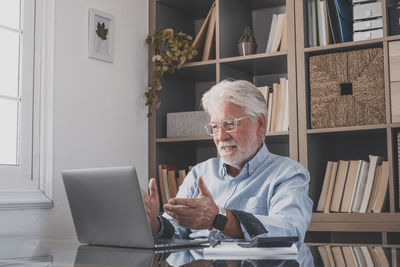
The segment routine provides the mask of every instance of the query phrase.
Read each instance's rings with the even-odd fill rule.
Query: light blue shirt
[[[177,198],[197,198],[199,194],[197,183],[197,177],[201,176],[217,205],[229,209],[241,210],[253,214],[264,226],[270,236],[299,236],[299,241],[303,241],[308,226],[310,222],[312,211],[312,201],[308,196],[309,181],[310,179],[308,171],[299,163],[288,158],[270,153],[264,143],[261,148],[253,158],[245,164],[238,176],[233,177],[228,174],[222,159],[212,158],[193,167],[184,180],[177,194]],[[190,230],[175,223],[169,215],[164,213],[164,217],[168,218],[175,227],[174,238],[188,238],[189,234],[191,238],[202,237],[208,237],[209,230]],[[250,239],[250,235],[241,224],[245,239]]]

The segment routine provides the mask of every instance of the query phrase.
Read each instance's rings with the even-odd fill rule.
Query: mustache
[[[227,146],[237,146],[237,142],[233,140],[231,140],[227,141],[219,142],[218,147],[219,148],[221,149],[222,147]]]

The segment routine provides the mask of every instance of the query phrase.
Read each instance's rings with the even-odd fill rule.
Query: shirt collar
[[[269,152],[264,142],[263,143],[263,144],[259,151],[258,151],[254,157],[243,166],[241,173],[238,177],[242,175],[245,171],[248,175],[248,176],[252,175],[257,168],[263,163],[268,156]],[[220,159],[220,169],[219,167],[220,178],[223,179],[227,174],[226,164],[225,163],[224,164],[222,159]]]

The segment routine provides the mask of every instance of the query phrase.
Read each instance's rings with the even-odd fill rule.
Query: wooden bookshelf
[[[388,240],[388,232],[400,232],[400,216],[398,204],[398,175],[395,169],[398,165],[395,161],[397,150],[395,135],[400,124],[391,124],[390,101],[390,95],[388,53],[388,42],[398,40],[400,36],[391,36],[387,28],[386,1],[382,0],[383,37],[369,40],[308,47],[306,40],[308,41],[306,20],[307,12],[306,1],[296,1],[295,5],[296,13],[296,41],[298,110],[298,126],[299,160],[310,172],[311,177],[310,188],[310,196],[317,204],[323,180],[327,160],[352,160],[361,159],[368,160],[368,155],[381,155],[389,162],[390,170],[389,176],[388,205],[383,213],[318,213],[314,212],[311,221],[308,231],[323,232],[382,232],[382,240]],[[386,123],[382,124],[331,128],[311,129],[310,122],[308,60],[310,56],[375,47],[383,47],[384,59],[385,109]]]
[[[166,134],[166,114],[170,112],[191,111],[200,110],[200,101],[202,94],[215,84],[226,78],[244,79],[253,82],[257,86],[271,85],[282,77],[288,78],[289,86],[289,131],[266,134],[266,143],[271,152],[289,157],[300,162],[309,170],[311,178],[309,194],[316,206],[321,189],[327,160],[368,159],[369,154],[381,155],[388,161],[390,166],[388,207],[385,212],[374,214],[336,214],[314,213],[308,230],[312,232],[381,232],[385,241],[388,237],[387,232],[400,232],[400,217],[398,201],[397,166],[396,158],[397,148],[395,133],[400,131],[400,123],[391,123],[390,102],[390,91],[388,55],[388,42],[400,40],[400,36],[391,36],[386,25],[386,0],[382,0],[383,9],[384,33],[382,38],[312,47],[305,45],[305,1],[285,0],[248,0],[216,0],[217,15],[214,58],[206,61],[197,61],[186,64],[180,71],[173,76],[162,79],[164,88],[160,93],[161,107],[156,110],[152,107],[153,115],[149,120],[149,177],[157,177],[157,166],[161,163],[185,166],[194,165],[208,158],[218,156],[211,136],[178,137],[168,138]],[[309,101],[308,68],[307,61],[310,56],[373,47],[383,47],[384,57],[386,121],[384,124],[317,129],[311,129],[309,118]],[[150,34],[156,29],[174,28],[175,32],[182,31],[195,37],[214,0],[149,0],[150,14]],[[287,12],[288,50],[265,54],[272,14]],[[238,57],[236,45],[245,25],[252,25],[257,44],[257,54]]]

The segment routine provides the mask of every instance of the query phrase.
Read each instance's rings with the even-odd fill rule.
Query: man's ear
[[[265,115],[260,115],[257,120],[257,135],[259,135],[261,136],[266,134],[267,119]]]

